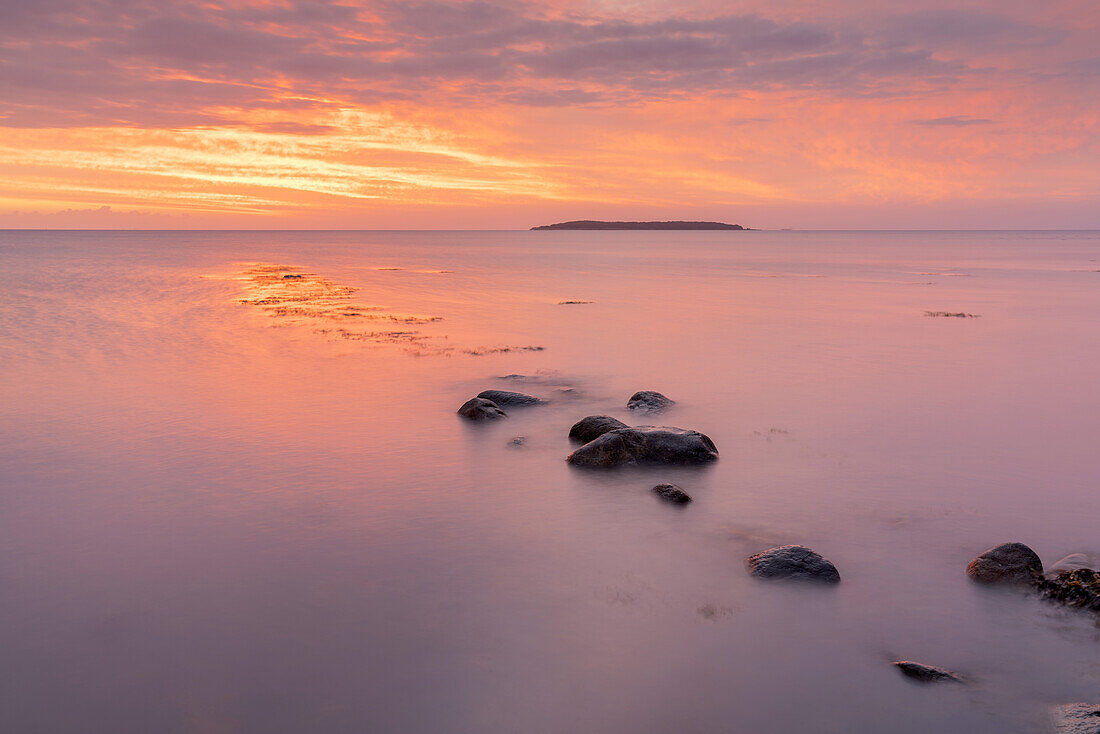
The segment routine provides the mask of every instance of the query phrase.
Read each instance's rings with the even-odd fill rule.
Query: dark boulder
[[[1062,571],[1052,578],[1044,578],[1037,581],[1036,588],[1039,594],[1048,599],[1062,603],[1068,606],[1100,613],[1100,573],[1093,569],[1077,568],[1079,569]]]
[[[517,392],[498,390],[486,390],[479,393],[477,397],[494,402],[499,406],[523,406],[540,404],[546,402],[536,397]]]
[[[830,583],[838,583],[841,577],[834,565],[817,553],[806,547],[797,545],[787,545],[766,550],[749,557],[746,562],[751,574],[756,577],[774,579],[794,579]]]
[[[506,413],[493,401],[478,397],[475,397],[463,404],[457,411],[458,415],[474,421],[494,420],[506,417]]]
[[[670,427],[641,426],[634,428],[620,428],[605,433],[574,451],[567,459],[571,465],[590,467],[610,467],[635,464],[677,464],[682,465],[707,463],[718,459],[718,452],[710,438],[700,432]]]
[[[974,581],[985,584],[1029,584],[1035,582],[1042,575],[1043,567],[1039,556],[1029,547],[1021,543],[1006,543],[986,551],[971,561],[967,568],[967,574]]]
[[[603,415],[586,416],[572,426],[568,435],[571,440],[587,443],[612,430],[630,427],[621,421],[612,417]]]
[[[943,669],[907,660],[892,662],[906,677],[925,683],[946,681],[953,682],[963,682],[956,674]]]
[[[652,491],[666,501],[677,504],[685,504],[691,502],[692,498],[681,488],[674,484],[668,483],[662,483],[653,487]]]
[[[663,411],[675,404],[674,401],[668,398],[659,392],[651,391],[640,391],[632,395],[627,404],[628,409],[641,412],[658,413]]]

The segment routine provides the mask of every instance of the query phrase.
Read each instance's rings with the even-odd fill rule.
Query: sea
[[[1100,702],[1100,630],[1095,617],[1013,589],[978,587],[964,573],[970,559],[1000,542],[1026,542],[1048,566],[1069,553],[1100,554],[1100,231],[691,231],[2,231],[0,243],[0,731],[18,734],[428,733],[991,733],[1049,732],[1051,705]],[[570,467],[569,426],[588,414],[697,430],[713,438],[721,458],[703,467]],[[835,563],[843,581],[833,587],[762,581],[746,572],[746,556],[782,544],[804,544]],[[494,422],[470,423],[455,410],[484,389],[517,390],[546,400]],[[953,670],[965,684],[920,685],[890,665],[903,658]],[[676,403],[661,415],[634,415],[625,404],[637,390],[658,390]],[[651,491],[658,482],[677,483],[694,501],[672,506]]]

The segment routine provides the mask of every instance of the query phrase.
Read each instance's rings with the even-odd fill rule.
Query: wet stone
[[[458,415],[473,421],[483,421],[494,420],[505,418],[507,414],[498,405],[492,401],[478,397],[475,397],[463,404],[457,411]]]
[[[1042,574],[1043,567],[1039,556],[1029,547],[1021,543],[1005,543],[986,551],[971,561],[967,568],[967,575],[977,583],[1017,585],[1034,583]]]
[[[653,487],[652,491],[665,501],[676,504],[687,504],[693,500],[682,488],[674,484],[668,483],[662,483]]]
[[[582,419],[572,426],[568,435],[571,440],[587,443],[612,430],[630,427],[621,421],[612,417],[604,415],[592,415]]]
[[[519,406],[536,405],[546,402],[536,397],[518,392],[499,390],[486,390],[480,393],[476,397],[491,401],[500,406]]]
[[[938,682],[963,682],[957,675],[944,669],[912,661],[904,660],[891,663],[898,668],[902,674],[911,679],[925,683]]]
[[[627,404],[628,409],[640,412],[655,413],[662,412],[675,404],[675,402],[657,391],[639,391],[632,395]]]
[[[833,564],[819,554],[806,547],[798,545],[787,545],[766,550],[749,557],[746,562],[752,576],[761,578],[802,580],[833,584],[840,581],[839,573]]]
[[[571,465],[587,467],[610,467],[647,464],[660,465],[683,465],[702,464],[717,460],[718,452],[710,438],[700,432],[672,427],[641,426],[634,428],[622,428],[609,431],[574,451],[567,460]]]

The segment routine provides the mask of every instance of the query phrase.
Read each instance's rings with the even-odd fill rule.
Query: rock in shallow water
[[[1043,568],[1040,558],[1032,549],[1021,543],[1006,543],[986,551],[971,561],[967,568],[967,575],[977,582],[985,584],[1031,584],[1041,577]]]
[[[486,390],[480,393],[476,397],[491,401],[499,406],[521,406],[542,404],[544,401],[536,397],[522,393],[510,391],[496,390]]]
[[[675,402],[657,391],[640,391],[632,395],[627,404],[628,409],[637,411],[654,413],[661,412],[675,404]]]
[[[475,397],[463,404],[457,411],[458,415],[473,421],[478,421],[493,420],[505,418],[507,414],[493,401],[478,397]]]
[[[963,682],[957,675],[949,671],[939,668],[912,661],[905,660],[892,662],[906,677],[923,682]]]
[[[1065,605],[1090,611],[1100,612],[1100,573],[1092,569],[1081,568],[1073,570],[1062,571],[1052,578],[1045,578],[1037,581],[1036,588],[1039,594],[1045,598],[1060,602]]]
[[[674,484],[668,483],[662,483],[653,487],[652,491],[666,501],[677,504],[685,504],[691,502],[692,498],[681,488]]]
[[[837,583],[841,580],[839,573],[833,564],[811,549],[797,545],[787,545],[766,550],[749,557],[746,562],[751,574],[756,577],[774,579],[791,579],[812,581],[824,583]]]
[[[1095,554],[1087,553],[1074,553],[1066,556],[1045,569],[1045,575],[1049,578],[1054,578],[1064,571],[1069,571],[1083,569],[1100,569],[1100,557]]]
[[[1056,734],[1100,734],[1100,704],[1072,703],[1052,707],[1051,711],[1053,728]]]
[[[568,434],[570,439],[587,443],[612,430],[630,427],[621,421],[612,417],[603,415],[592,415],[584,418],[573,425]]]
[[[702,464],[718,459],[718,452],[710,438],[700,432],[671,427],[640,426],[635,428],[622,428],[609,431],[574,451],[566,460],[572,465],[590,467],[610,467],[634,464]]]

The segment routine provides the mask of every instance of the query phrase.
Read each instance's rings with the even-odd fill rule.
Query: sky
[[[942,229],[1100,228],[1100,4],[1094,0],[771,0],[637,0],[340,2],[183,0],[1,0],[0,5],[0,227],[134,228],[507,229],[572,219],[712,219],[765,228]]]

